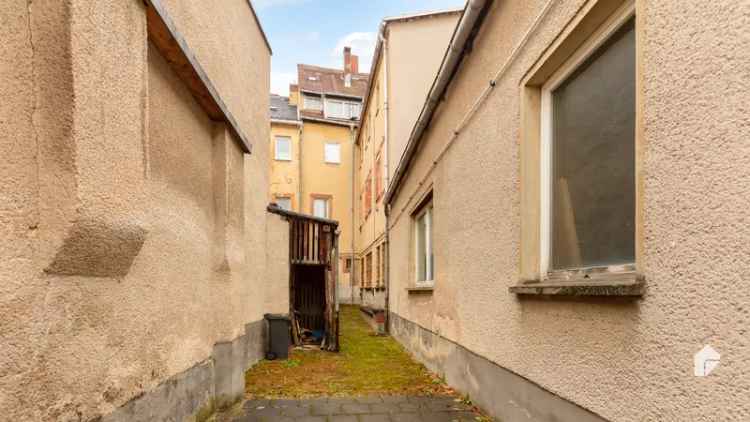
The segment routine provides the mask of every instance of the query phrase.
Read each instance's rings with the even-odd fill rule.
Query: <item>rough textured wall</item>
[[[0,69],[10,102],[2,104],[3,152],[0,216],[3,243],[0,247],[0,299],[4,311],[0,323],[0,408],[9,420],[84,421],[109,412],[213,355],[215,343],[231,341],[247,333],[246,325],[262,319],[267,271],[266,237],[279,238],[279,225],[266,226],[268,154],[262,147],[245,156],[223,124],[211,122],[156,50],[148,48],[144,2],[140,0],[115,1],[72,0],[64,1],[9,2],[0,7],[1,17],[17,30],[2,37],[3,60]],[[223,97],[245,133],[259,146],[268,138],[268,52],[247,3],[237,1],[232,8],[234,30],[225,28],[222,47],[241,54],[197,57]],[[192,27],[179,21],[176,26],[188,40],[217,30],[209,26]],[[226,8],[200,9],[201,18],[227,13]],[[283,271],[275,268],[270,277],[283,277]]]
[[[439,69],[461,13],[453,13],[411,20],[404,22],[389,22],[388,47],[388,64],[389,78],[388,83],[389,99],[389,176],[391,180],[405,148],[414,125]]]
[[[644,181],[642,201],[644,237],[642,266],[648,289],[642,300],[550,300],[520,299],[507,291],[519,281],[520,199],[519,157],[520,81],[584,2],[557,1],[505,72],[490,95],[433,171],[427,172],[461,118],[528,29],[547,1],[496,1],[477,40],[431,124],[418,157],[394,206],[394,228],[391,234],[392,310],[565,398],[611,420],[744,420],[750,418],[748,371],[747,304],[750,300],[741,275],[750,260],[747,245],[750,202],[746,183],[750,161],[747,80],[750,64],[747,2],[720,1],[709,7],[698,1],[678,2],[637,1],[643,80],[641,91],[645,151],[641,166]],[[434,186],[436,285],[433,294],[409,295],[404,289],[410,282],[410,211],[419,193]],[[720,366],[708,378],[693,377],[693,354],[710,343],[723,355]]]

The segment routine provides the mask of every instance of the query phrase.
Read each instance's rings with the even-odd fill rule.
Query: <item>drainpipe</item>
[[[303,123],[300,119],[300,125],[298,129],[298,187],[297,185],[298,191],[297,193],[298,197],[298,211],[303,213],[303,194],[302,157],[302,153],[303,127]]]
[[[356,136],[353,124],[350,124],[350,136],[352,152],[352,160],[351,164],[352,168],[351,181],[351,253],[350,280],[350,287],[351,303],[354,304],[354,289],[356,273],[355,244],[355,235],[356,217],[355,208],[356,164],[355,162],[356,156],[355,144]]]
[[[383,84],[384,118],[384,160],[384,178],[383,185],[387,192],[390,180],[389,173],[390,169],[389,160],[389,151],[390,147],[389,138],[389,107],[388,86],[389,82],[388,63],[388,45],[384,26],[379,35],[383,48],[382,54],[384,79]],[[390,333],[389,322],[389,314],[390,306],[389,302],[390,294],[390,282],[389,271],[390,267],[389,238],[389,212],[390,207],[386,205],[385,198],[382,197],[385,216],[384,241],[384,263],[385,293],[384,297],[385,325],[385,329],[386,333]]]

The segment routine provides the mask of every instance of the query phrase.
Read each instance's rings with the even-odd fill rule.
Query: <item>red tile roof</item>
[[[315,66],[302,64],[298,64],[298,82],[300,90],[328,94],[326,95],[336,94],[348,96],[364,97],[367,89],[368,78],[369,74],[357,73],[352,74],[351,87],[345,86],[345,74],[343,70],[326,68]]]

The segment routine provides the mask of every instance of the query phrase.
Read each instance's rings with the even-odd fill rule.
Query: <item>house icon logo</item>
[[[720,355],[714,348],[709,345],[707,345],[694,355],[694,375],[701,377],[709,375],[719,364],[720,360]]]

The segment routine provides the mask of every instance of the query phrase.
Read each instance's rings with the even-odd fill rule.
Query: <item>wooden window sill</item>
[[[539,280],[523,281],[516,285],[509,287],[509,292],[520,295],[565,296],[615,296],[638,297],[645,293],[645,283],[642,277],[633,272],[617,274],[608,274],[604,277],[578,277],[565,280],[554,281],[550,280]]]

